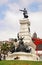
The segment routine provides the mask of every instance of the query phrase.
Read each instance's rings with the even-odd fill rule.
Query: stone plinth
[[[24,38],[23,41],[24,39],[24,44],[31,46],[35,49],[36,49],[36,47],[34,43],[33,43],[31,39],[30,28],[30,22],[28,18],[23,18],[25,19],[21,19],[20,22],[20,28],[19,37],[23,37]]]
[[[31,51],[29,52],[25,52],[20,50],[19,52],[15,52],[11,54],[8,54],[7,58],[6,56],[6,60],[30,60],[34,61],[39,60],[39,58],[35,53],[36,46],[32,41],[30,31],[30,22],[28,18],[23,18],[25,19],[21,19],[20,22],[20,27],[19,38],[23,37],[24,39],[23,38],[24,43],[21,44],[25,44],[22,46],[27,46],[26,50],[27,48],[28,50],[28,46],[30,50],[31,48]],[[17,43],[18,45],[18,41],[16,44],[15,42],[15,47],[17,48],[18,47]],[[21,46],[23,45],[18,46],[21,47],[23,49]],[[20,44],[21,43],[19,43],[19,44]]]
[[[14,52],[16,53],[9,54],[6,58],[6,60],[30,60],[34,61],[39,60],[39,57],[35,55],[30,53],[20,52]]]

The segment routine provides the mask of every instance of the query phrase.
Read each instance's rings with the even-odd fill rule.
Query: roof
[[[42,39],[38,38],[32,38],[33,41],[36,46],[36,50],[42,50]]]

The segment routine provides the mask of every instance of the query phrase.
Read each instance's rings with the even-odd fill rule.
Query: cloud
[[[1,20],[0,24],[2,24],[3,23],[3,25],[4,26],[3,29],[0,30],[0,40],[6,40],[10,38],[12,38],[12,37],[15,38],[17,35],[18,32],[19,32],[19,19],[23,17],[21,17],[22,15],[20,13],[17,14],[9,10],[9,11],[8,11],[5,13],[5,18],[3,20]],[[0,28],[1,28],[1,25]],[[3,22],[1,23],[1,22]],[[20,15],[21,15],[21,16]],[[5,25],[5,26],[4,25]]]
[[[33,2],[42,3],[42,0],[19,0],[19,4],[20,3],[22,7],[26,7],[32,4]]]
[[[38,6],[40,12],[41,10],[42,12],[42,4],[41,4]]]
[[[25,7],[29,9],[29,6],[34,3],[34,4],[38,3],[38,5],[37,5],[40,11],[41,9],[42,11],[42,0],[19,0],[18,3],[13,1],[13,2],[8,1],[10,0],[3,0],[5,1],[1,0],[0,0],[0,4],[5,4],[7,5],[8,8],[7,9],[11,10],[13,12],[18,13],[20,8],[24,8]],[[6,4],[6,3],[7,3],[8,4]]]
[[[31,3],[35,2],[42,3],[42,0],[19,0],[18,3],[19,4],[21,4],[19,5],[25,7],[30,5]],[[13,4],[14,7],[16,5],[12,3],[14,3],[18,4],[14,1],[13,2],[9,0],[3,0],[5,1],[1,0],[0,0],[0,4],[6,4],[7,2],[7,5]],[[12,6],[12,8],[13,8],[13,7]]]
[[[19,6],[18,4],[13,2],[14,3],[9,3],[8,6],[10,11],[17,13],[18,12],[20,7]]]
[[[9,26],[11,26],[11,27],[17,27],[18,26],[19,20],[20,18],[22,18],[21,16],[23,15],[19,13],[18,14],[11,11],[7,11],[5,14],[7,15],[5,16],[4,21],[6,24],[8,24]],[[20,15],[21,15],[21,16]],[[17,25],[16,24],[17,24]]]
[[[42,25],[42,12],[36,12],[32,13],[32,11],[29,15],[29,19],[31,23],[31,33],[34,34],[32,33],[37,32],[38,36],[38,37],[42,38],[42,29],[41,31]]]
[[[0,41],[7,40],[9,40],[9,38],[16,38],[17,36],[17,35],[14,31],[8,30],[3,30],[5,31],[1,31],[0,34]]]
[[[8,3],[8,0],[0,0],[0,5]]]
[[[36,0],[34,1],[42,3],[42,0]]]
[[[26,7],[31,4],[34,0],[19,0],[19,4],[20,3],[22,7]]]

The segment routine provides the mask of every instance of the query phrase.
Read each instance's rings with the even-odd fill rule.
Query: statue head
[[[26,8],[23,9],[26,10]]]

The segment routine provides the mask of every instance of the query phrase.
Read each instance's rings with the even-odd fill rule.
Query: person
[[[24,10],[19,10],[23,12],[24,18],[28,18],[27,11],[25,7]]]
[[[5,54],[4,53],[3,60],[7,59],[6,58]]]
[[[0,62],[2,57],[1,54],[0,52],[0,54]]]
[[[18,41],[19,39],[19,32],[17,35]]]

